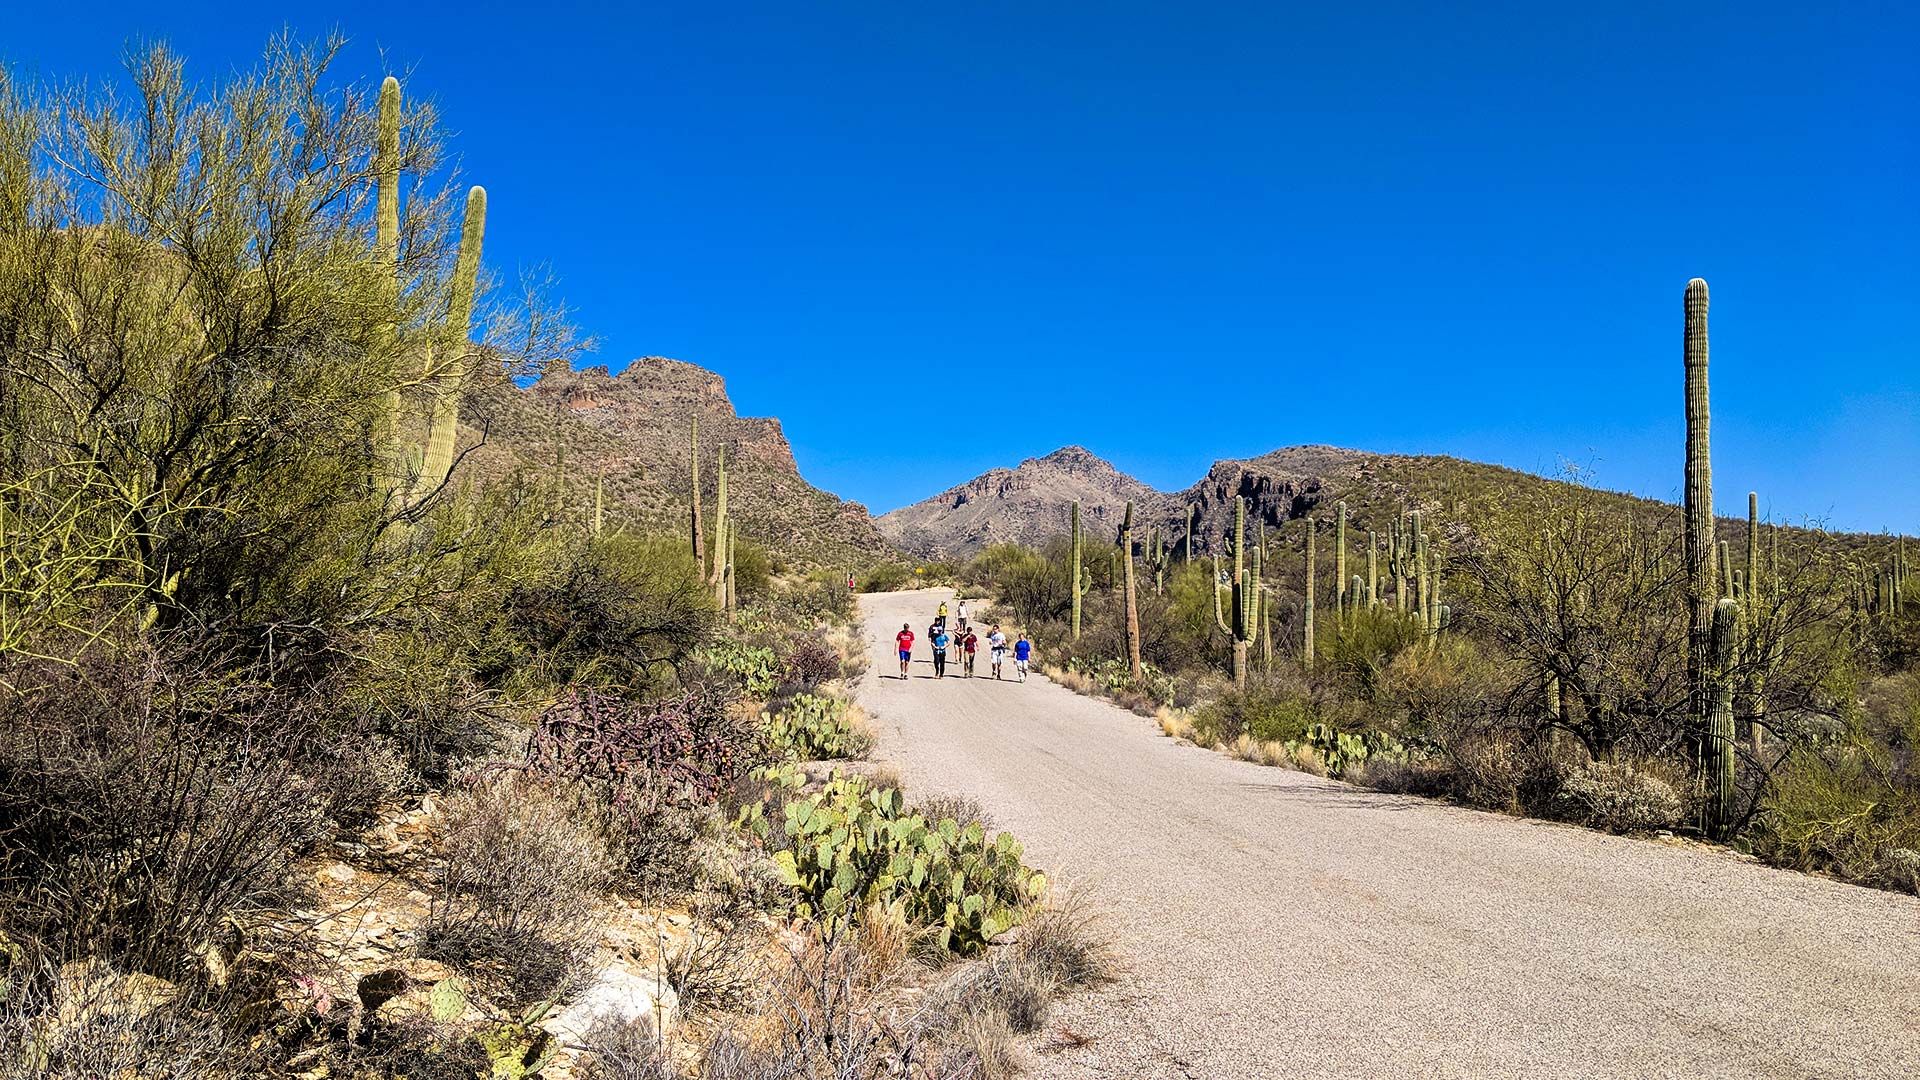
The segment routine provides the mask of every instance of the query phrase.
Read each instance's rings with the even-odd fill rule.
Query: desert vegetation
[[[528,1077],[569,1064],[577,1075],[763,1077],[1003,1076],[1056,992],[1105,978],[1113,964],[1086,915],[1061,905],[1010,836],[849,769],[873,742],[845,687],[863,670],[842,571],[785,561],[736,533],[723,444],[688,454],[693,495],[686,531],[632,531],[569,491],[562,461],[481,475],[464,464],[488,439],[468,407],[528,376],[570,365],[584,341],[540,287],[504,289],[482,263],[486,193],[458,182],[432,107],[407,101],[398,82],[341,82],[329,68],[340,43],[284,40],[254,70],[201,89],[164,47],[134,57],[130,94],[0,80],[0,1039],[0,1077]]]
[[[1408,496],[1402,504],[1309,505],[1302,518],[1249,519],[1250,500],[1239,499],[1224,537],[1194,537],[1192,506],[1184,529],[1132,537],[1130,511],[1118,535],[1087,538],[1076,505],[1069,534],[1037,549],[990,547],[960,571],[968,585],[988,589],[1037,635],[1056,679],[1158,715],[1166,732],[1248,758],[1375,786],[1620,831],[1693,835],[1730,844],[1773,863],[1911,890],[1920,842],[1920,671],[1914,652],[1920,633],[1904,539],[1835,534],[1761,519],[1759,495],[1749,493],[1744,520],[1715,517],[1712,505],[1706,284],[1695,279],[1683,297],[1686,445],[1681,508],[1587,488],[1579,476],[1468,490],[1445,458],[1388,479]]]

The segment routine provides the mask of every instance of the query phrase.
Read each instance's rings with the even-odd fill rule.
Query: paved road
[[[1065,1001],[1052,1024],[1092,1040],[1086,1047],[1043,1049],[1034,1072],[1040,1077],[1903,1077],[1920,1076],[1920,900],[1766,868],[1725,853],[1618,837],[1371,792],[1297,773],[1247,764],[1167,739],[1150,721],[1046,682],[934,681],[923,644],[911,679],[899,681],[891,636],[908,620],[921,636],[942,593],[927,591],[862,597],[873,669],[859,692],[882,734],[879,755],[898,763],[910,794],[972,794],[1026,843],[1030,860],[1094,892],[1125,944],[1133,971],[1119,986]]]

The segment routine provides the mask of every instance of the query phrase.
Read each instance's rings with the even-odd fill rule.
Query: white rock
[[[569,1006],[542,1024],[562,1045],[581,1043],[587,1030],[604,1016],[624,1023],[650,1016],[659,1030],[665,1030],[672,1024],[677,1008],[677,993],[663,980],[616,963],[601,971],[590,986]]]

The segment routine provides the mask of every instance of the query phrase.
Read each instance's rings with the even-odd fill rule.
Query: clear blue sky
[[[205,78],[247,63],[282,22],[309,36],[337,26],[355,38],[343,74],[414,68],[408,92],[439,97],[471,177],[490,189],[488,258],[502,269],[548,260],[614,369],[636,355],[665,354],[721,371],[743,413],[780,416],[811,481],[883,511],[1020,458],[1079,442],[1162,488],[1189,484],[1215,459],[1305,442],[1462,456],[1551,472],[1563,458],[1593,466],[1601,485],[1672,498],[1681,475],[1681,294],[1691,275],[1712,284],[1716,504],[1738,514],[1751,487],[1776,516],[1818,515],[1838,528],[1920,530],[1920,14],[1902,4],[1397,5],[961,4],[657,5],[310,3],[281,6],[30,4],[8,13],[0,58],[48,75],[112,74],[129,36],[167,37]]]

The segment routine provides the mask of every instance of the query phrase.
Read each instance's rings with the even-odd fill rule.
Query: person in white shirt
[[[990,648],[991,666],[993,677],[998,680],[1001,676],[1002,667],[1007,648],[1007,639],[998,626],[994,624],[986,638]]]
[[[966,602],[962,599],[957,606],[957,616],[959,627],[963,633],[967,630],[969,623],[969,610]]]

